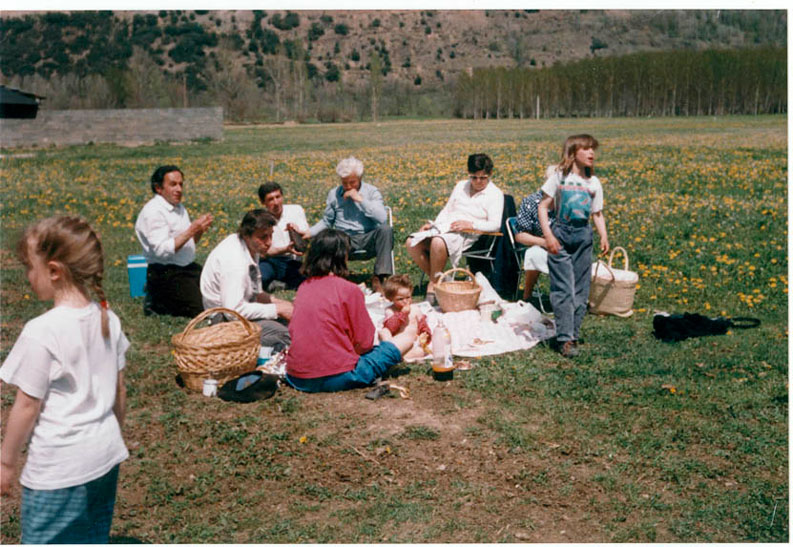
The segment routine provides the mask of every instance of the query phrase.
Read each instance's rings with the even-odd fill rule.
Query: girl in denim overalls
[[[576,356],[581,323],[587,310],[590,283],[592,256],[592,230],[588,222],[591,215],[600,238],[601,253],[609,252],[609,243],[603,213],[603,193],[601,183],[594,175],[594,162],[598,141],[589,134],[569,136],[564,143],[561,161],[556,170],[546,181],[542,187],[544,196],[538,207],[538,214],[547,245],[550,282],[550,297],[556,321],[556,336],[554,348],[567,358]],[[554,226],[550,228],[548,211],[550,207],[554,208],[556,219]]]

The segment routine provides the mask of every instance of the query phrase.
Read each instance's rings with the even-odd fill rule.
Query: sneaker
[[[268,285],[265,292],[272,293],[284,290],[287,288],[287,284],[285,282],[278,280],[272,280]]]

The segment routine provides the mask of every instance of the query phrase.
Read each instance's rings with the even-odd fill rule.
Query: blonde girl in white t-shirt
[[[42,301],[54,301],[54,307],[26,324],[0,370],[0,379],[17,387],[15,401],[8,417],[0,451],[0,490],[5,496],[14,490],[22,448],[29,439],[27,460],[19,480],[22,486],[22,543],[107,543],[115,500],[119,464],[129,456],[121,434],[125,410],[124,355],[130,344],[121,330],[119,319],[108,307],[103,288],[103,252],[99,237],[84,219],[61,216],[44,219],[29,227],[20,240],[17,250],[34,293]],[[99,304],[90,300],[89,290],[97,296]]]

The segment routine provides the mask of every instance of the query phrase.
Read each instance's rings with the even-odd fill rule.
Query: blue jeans
[[[271,280],[277,280],[285,282],[290,290],[298,287],[306,278],[298,271],[302,264],[300,261],[280,256],[270,257],[260,260],[259,267],[262,278],[262,287],[265,291]]]
[[[392,342],[384,341],[368,352],[360,356],[355,369],[347,372],[329,376],[308,379],[298,378],[286,375],[286,381],[296,389],[307,392],[333,392],[363,387],[370,385],[379,377],[383,375],[390,367],[400,362],[402,358],[400,351]]]
[[[587,309],[591,277],[592,251],[593,244],[592,229],[588,224],[577,226],[557,222],[551,230],[562,246],[558,254],[548,254],[548,265],[550,281],[550,298],[554,313],[557,338],[560,342],[578,340],[583,319]]]
[[[21,511],[22,531],[21,543],[28,544],[67,543],[72,544],[104,544],[108,542],[115,501],[119,466],[117,465],[102,477],[81,485],[53,490],[35,490],[23,487]]]

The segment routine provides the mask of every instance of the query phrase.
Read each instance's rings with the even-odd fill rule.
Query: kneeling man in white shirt
[[[228,236],[213,249],[207,258],[201,275],[200,286],[204,308],[223,307],[231,309],[262,327],[261,346],[287,346],[291,342],[286,324],[291,319],[293,307],[291,302],[273,297],[261,289],[261,275],[258,265],[260,257],[265,255],[272,242],[272,232],[277,219],[265,209],[256,209],[245,213],[237,233]]]

